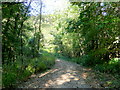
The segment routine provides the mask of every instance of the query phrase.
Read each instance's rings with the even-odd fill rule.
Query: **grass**
[[[26,64],[24,61],[24,64],[21,64],[20,61],[15,63],[16,64],[9,65],[11,64],[7,65],[3,65],[3,70],[4,72],[2,73],[3,77],[2,79],[3,83],[3,87],[2,85],[3,89],[5,87],[16,87],[18,83],[23,81],[27,80],[27,78],[32,74],[40,72],[39,73],[46,71],[46,70],[51,68],[55,63],[55,57],[51,54],[47,52],[44,51],[40,57],[38,57],[31,59],[27,60]]]

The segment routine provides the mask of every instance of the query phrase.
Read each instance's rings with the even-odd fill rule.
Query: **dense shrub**
[[[71,59],[71,61],[75,62],[84,66],[93,66],[97,64],[100,64],[102,62],[98,59],[94,60],[96,59],[92,56],[88,55],[85,55],[83,56]]]
[[[46,53],[44,52],[41,57],[37,58],[34,58],[27,61],[29,61],[28,65],[23,65],[17,62],[16,64],[12,65],[3,65],[3,74],[2,72],[3,77],[2,79],[3,83],[3,87],[14,87],[16,86],[16,82],[25,80],[32,74],[37,72],[41,72],[47,69],[51,68],[51,66],[53,66],[55,62],[55,57],[49,53]],[[24,70],[23,68],[24,66]]]
[[[120,63],[119,59],[115,58],[111,60],[107,63],[103,64],[99,64],[94,67],[95,69],[100,71],[103,72],[115,74],[115,73],[119,73],[120,67]]]
[[[69,61],[76,62],[76,63],[84,66],[91,67],[98,71],[106,73],[117,74],[119,74],[120,66],[120,60],[118,58],[114,58],[112,59],[108,62],[101,62],[101,60],[98,60],[92,59],[87,55],[84,56],[76,58],[73,58],[69,59]]]
[[[2,81],[2,82],[6,88],[7,87],[15,84],[17,76],[17,71],[16,73],[17,70],[18,69],[13,66],[9,65],[5,66],[4,64],[3,68]],[[16,70],[15,71],[15,69],[16,69]]]
[[[82,65],[85,66],[93,67],[94,69],[99,71],[102,72],[116,74],[114,73],[118,74],[120,69],[120,62],[118,58],[114,58],[109,61],[110,62],[101,63],[101,60],[95,60],[94,62],[94,59],[90,59],[90,57],[88,56],[82,56],[84,57],[77,58],[73,58],[68,61],[72,61]]]

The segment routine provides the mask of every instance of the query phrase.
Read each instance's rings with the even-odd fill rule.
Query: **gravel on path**
[[[23,84],[18,85],[18,88],[91,88],[91,87],[87,82],[86,84],[86,79],[88,76],[87,71],[88,73],[89,69],[84,68],[77,64],[72,62],[66,61],[59,59],[57,59],[55,65],[54,67],[53,65],[53,68],[44,73],[37,74],[31,75],[31,78],[27,80],[28,81],[21,83]]]

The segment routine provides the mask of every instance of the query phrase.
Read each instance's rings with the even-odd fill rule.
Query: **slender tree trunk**
[[[34,59],[36,52],[35,54],[36,48],[36,33],[37,27],[36,29],[36,24],[38,20],[36,17],[36,20],[34,24],[35,31],[34,34],[34,40],[33,44],[34,42],[33,47],[33,57]]]
[[[15,18],[14,29],[14,33],[17,34],[17,32],[16,32],[18,28],[18,22],[19,14],[17,14]],[[14,48],[14,58],[13,62],[15,61],[15,57],[16,59],[18,52],[17,54],[16,47],[12,47]],[[18,36],[18,38],[19,38],[19,37]]]
[[[41,23],[42,11],[42,1],[40,0],[40,14],[39,21],[40,19],[39,24],[39,32],[38,45],[38,52],[40,49],[40,41],[41,37],[40,39],[41,35]]]
[[[22,23],[21,21],[21,26],[19,30],[20,30],[20,44],[21,42],[20,47],[21,47],[20,51],[20,55],[22,63],[23,65],[23,39],[22,41],[23,29],[22,31],[24,21],[26,20],[24,19],[27,13],[30,6],[32,0],[30,1],[25,13],[24,12]]]
[[[6,44],[8,43],[4,43],[2,50],[3,54],[2,57],[2,62],[4,65],[5,54],[4,53],[7,52],[6,48]],[[9,23],[10,19],[11,18],[8,18],[6,24],[6,26],[4,30],[3,34],[7,33]],[[5,40],[6,37],[3,37],[2,40]]]

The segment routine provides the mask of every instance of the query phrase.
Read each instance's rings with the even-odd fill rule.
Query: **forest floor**
[[[78,64],[72,62],[66,61],[59,59],[57,59],[55,65],[52,67],[53,68],[43,73],[38,73],[30,76],[29,79],[19,85],[18,84],[18,88],[101,88],[101,86],[99,80],[97,80],[96,74],[94,72],[91,68],[86,68],[82,66],[81,66]]]

